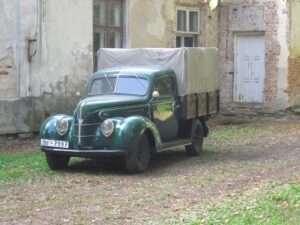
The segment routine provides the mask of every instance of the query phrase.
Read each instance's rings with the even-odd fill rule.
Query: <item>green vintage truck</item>
[[[151,154],[169,149],[176,146],[184,146],[188,155],[195,156],[202,152],[203,140],[208,134],[208,129],[206,123],[210,115],[218,113],[219,105],[218,54],[215,48],[181,48],[179,49],[101,49],[98,55],[99,60],[98,64],[99,70],[89,80],[84,98],[78,103],[72,116],[62,114],[49,117],[43,123],[40,130],[41,142],[41,149],[45,154],[48,165],[52,170],[66,168],[71,157],[99,157],[110,156],[123,157],[127,170],[131,173],[137,173],[145,171],[148,166]]]

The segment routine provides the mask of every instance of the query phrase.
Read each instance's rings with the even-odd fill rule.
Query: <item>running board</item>
[[[163,143],[163,144],[158,150],[157,148],[157,152],[161,152],[164,151],[177,147],[184,147],[184,146],[192,144],[192,143],[191,139],[181,139],[177,140],[169,142]]]

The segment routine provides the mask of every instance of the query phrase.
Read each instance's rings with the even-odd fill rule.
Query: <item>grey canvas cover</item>
[[[98,70],[115,67],[138,66],[162,66],[170,68],[174,70],[176,74],[178,85],[178,91],[180,96],[184,96],[190,94],[208,92],[219,90],[218,56],[218,52],[216,48],[147,48],[125,49],[115,49],[103,48],[98,51]]]

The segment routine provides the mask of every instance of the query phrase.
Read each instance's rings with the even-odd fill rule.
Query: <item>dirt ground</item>
[[[87,160],[71,164],[66,171],[57,172],[53,175],[44,175],[40,177],[20,182],[12,182],[0,188],[0,224],[156,224],[187,223],[197,216],[206,212],[207,205],[212,207],[236,195],[245,195],[260,191],[266,191],[270,188],[270,184],[284,183],[290,180],[300,183],[300,120],[280,120],[221,118],[211,120],[210,125],[212,129],[211,135],[206,141],[204,152],[198,157],[187,157],[183,148],[158,154],[151,162],[149,168],[145,173],[136,175],[129,175],[124,172],[120,161],[104,159],[100,160]],[[23,151],[39,151],[35,141],[28,142],[13,139],[9,141],[2,140],[2,144],[7,146],[7,152],[13,152],[17,146],[23,146]]]

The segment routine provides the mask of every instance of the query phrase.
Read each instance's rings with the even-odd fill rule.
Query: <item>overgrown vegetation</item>
[[[289,184],[289,185],[277,187],[275,192],[268,193],[267,195],[261,193],[254,195],[246,196],[238,199],[234,198],[229,201],[222,204],[215,208],[208,208],[206,216],[198,218],[196,221],[191,223],[192,225],[203,224],[211,225],[214,224],[258,224],[256,225],[265,224],[283,224],[294,225],[299,224],[300,218],[300,184]]]

